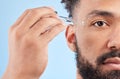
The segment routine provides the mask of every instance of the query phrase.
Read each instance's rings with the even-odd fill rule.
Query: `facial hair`
[[[120,79],[120,70],[114,70],[103,72],[101,68],[100,67],[102,64],[103,66],[103,63],[106,59],[115,57],[119,57],[120,59],[120,50],[111,50],[111,51],[104,54],[100,56],[96,59],[96,67],[91,63],[86,58],[81,55],[81,53],[80,49],[77,44],[76,42],[75,46],[76,44],[76,54],[77,52],[76,56],[77,66],[79,73],[82,77],[84,79]]]

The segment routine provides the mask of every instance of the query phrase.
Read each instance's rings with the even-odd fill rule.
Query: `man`
[[[77,68],[77,79],[120,79],[120,9],[119,11],[120,4],[120,0],[62,0],[62,2],[66,4],[66,8],[70,14],[70,17],[72,17],[73,25],[69,25],[66,30],[66,37],[69,48],[73,51],[76,52]],[[53,9],[46,7],[41,7],[43,8],[30,9],[26,11],[25,12],[10,29],[9,38],[9,47],[10,55],[9,64],[7,69],[2,79],[38,79],[40,75],[41,76],[44,71],[47,64],[47,46],[50,41],[60,32],[64,30],[64,26]]]

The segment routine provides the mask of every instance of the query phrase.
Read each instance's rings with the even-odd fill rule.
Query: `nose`
[[[112,49],[116,50],[114,49],[120,49],[120,27],[119,29],[117,28],[118,29],[114,30],[115,31],[111,33],[109,40],[107,45],[109,49],[114,50]]]

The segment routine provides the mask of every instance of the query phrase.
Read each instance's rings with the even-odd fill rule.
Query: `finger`
[[[17,27],[18,24],[19,26],[19,24],[25,17],[29,12],[30,10],[29,9],[25,11],[18,19],[13,25],[12,28],[15,29],[13,28]]]
[[[61,24],[58,24],[52,27],[44,33],[45,34],[40,35],[40,40],[43,40],[44,44],[48,44],[53,38],[65,29],[65,25]]]
[[[39,22],[43,25],[47,23],[48,22],[44,19],[50,18],[54,18],[58,19],[58,16],[54,14],[48,14],[44,16],[43,16],[39,19],[32,25],[30,26],[30,30],[33,26],[34,28],[34,25],[35,25]],[[52,20],[48,20],[51,22],[52,22]],[[53,22],[54,22],[54,21],[53,20]]]
[[[22,29],[24,31],[26,31],[32,26],[41,18],[44,16],[51,14],[54,14],[55,16],[55,13],[52,9],[44,7],[40,8],[31,9],[31,10],[27,16],[22,20],[19,26],[21,30]]]
[[[52,26],[54,26],[58,24],[62,24],[62,21],[60,19],[53,17],[48,17],[50,18],[47,17],[45,18],[43,18],[38,22],[31,28],[30,32],[33,36],[34,33],[34,36],[38,36],[43,33],[47,30]]]

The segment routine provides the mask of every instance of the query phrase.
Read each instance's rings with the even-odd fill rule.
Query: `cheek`
[[[106,38],[105,40],[106,36],[106,35],[101,33],[101,34],[97,32],[93,32],[85,31],[83,30],[85,29],[81,29],[84,31],[81,31],[76,32],[76,37],[78,45],[78,46],[81,52],[81,55],[88,60],[90,61],[88,62],[95,64],[96,58],[102,54],[103,53],[105,53],[103,51],[105,50],[106,42]]]

